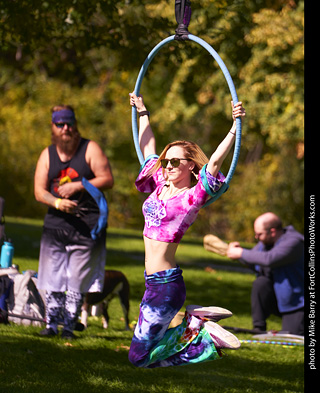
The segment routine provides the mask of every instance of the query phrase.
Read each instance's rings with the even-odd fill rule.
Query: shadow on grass
[[[269,356],[265,361],[259,356],[259,361],[255,358],[256,350],[245,348],[235,352],[229,352],[227,357],[217,361],[182,367],[173,367],[149,370],[135,368],[128,362],[128,347],[130,343],[130,336],[120,338],[115,336],[96,338],[90,342],[90,338],[78,339],[76,343],[67,344],[60,339],[45,339],[29,334],[19,338],[1,336],[1,385],[0,390],[7,393],[20,391],[27,392],[52,392],[81,393],[94,392],[145,393],[156,392],[161,393],[170,392],[175,393],[179,392],[190,393],[218,391],[223,392],[241,392],[245,391],[258,392],[281,392],[286,391],[295,392],[302,391],[303,369],[299,363],[290,360],[286,364],[274,363]]]
[[[250,314],[250,296],[253,278],[255,277],[239,273],[235,273],[215,271],[210,271],[204,274],[204,269],[199,269],[199,271],[193,267],[183,266],[184,278],[186,284],[187,294],[187,299],[186,303],[193,304],[197,304],[205,306],[213,305],[223,307],[229,309],[234,313],[239,314]]]
[[[38,259],[39,253],[40,240],[42,232],[42,226],[40,225],[28,223],[13,222],[6,220],[5,228],[5,232],[7,237],[12,239],[14,246],[14,257],[23,258]]]

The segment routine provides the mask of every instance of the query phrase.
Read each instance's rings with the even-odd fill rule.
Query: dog
[[[82,306],[81,319],[81,324],[83,324],[85,329],[87,326],[87,320],[89,311],[89,307],[97,304],[101,303],[102,307],[103,323],[103,327],[107,330],[109,321],[108,308],[108,304],[114,297],[118,295],[123,310],[126,330],[131,330],[129,326],[129,306],[130,286],[128,280],[122,272],[114,270],[105,270],[104,285],[102,292],[87,293],[85,297],[84,302]]]

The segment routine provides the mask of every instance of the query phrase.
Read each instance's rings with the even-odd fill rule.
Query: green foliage
[[[33,200],[33,175],[37,159],[42,149],[50,143],[50,108],[59,103],[68,103],[75,107],[80,129],[83,136],[94,139],[101,145],[111,161],[116,182],[113,190],[107,193],[110,209],[110,225],[135,226],[143,224],[140,207],[144,196],[138,195],[133,183],[139,167],[132,141],[131,128],[131,110],[128,104],[128,93],[132,91],[140,68],[151,49],[162,39],[175,32],[174,1],[137,0],[105,1],[62,0],[58,1],[1,1],[0,53],[0,193],[6,200],[6,215],[43,216],[45,208]],[[239,99],[243,101],[248,113],[243,128],[243,139],[239,164],[228,192],[203,212],[189,231],[200,235],[211,231],[227,238],[252,238],[252,223],[256,215],[266,210],[276,211],[287,224],[294,224],[298,230],[303,231],[303,113],[304,109],[303,88],[303,50],[304,1],[201,0],[192,2],[192,15],[189,31],[207,41],[219,54],[225,63],[235,83]],[[159,151],[171,140],[179,138],[195,140],[209,157],[231,125],[230,94],[222,72],[209,54],[195,42],[175,42],[163,48],[152,62],[144,79],[141,90],[150,111]],[[225,162],[222,171],[227,173],[231,159]]]
[[[300,210],[304,203],[304,196],[300,189],[299,185],[303,183],[303,169],[296,164],[296,160],[294,152],[282,149],[282,154],[265,154],[259,162],[244,165],[244,164],[239,165],[238,171],[240,172],[239,176],[235,177],[230,194],[225,196],[225,204],[228,204],[229,212],[228,216],[230,223],[228,221],[229,232],[227,237],[231,240],[236,238],[245,239],[253,239],[252,233],[253,223],[256,217],[267,211],[272,211],[282,218],[284,225],[294,225],[295,228],[303,228],[302,212]],[[250,192],[248,192],[248,185],[253,182],[250,186]]]
[[[304,113],[304,96],[303,92],[304,80],[304,68],[303,31],[304,25],[303,2],[296,10],[285,6],[279,13],[273,10],[265,9],[254,15],[255,26],[246,37],[246,41],[252,48],[252,56],[245,66],[241,70],[240,77],[244,81],[239,93],[245,95],[248,102],[247,108],[251,115],[249,120],[250,128],[258,127],[266,138],[268,145],[280,149],[283,143],[296,143],[303,140]],[[250,95],[246,94],[250,86]]]

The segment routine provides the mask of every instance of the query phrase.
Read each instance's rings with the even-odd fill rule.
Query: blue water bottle
[[[12,263],[13,256],[14,252],[14,248],[11,240],[9,238],[8,241],[5,241],[1,249],[1,258],[0,262],[1,268],[6,268],[11,267]]]

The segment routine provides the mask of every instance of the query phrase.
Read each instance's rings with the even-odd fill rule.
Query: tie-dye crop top
[[[143,164],[135,184],[138,191],[151,194],[146,200],[143,205],[142,210],[145,220],[145,224],[143,234],[147,237],[159,241],[175,243],[179,243],[186,231],[195,220],[201,207],[204,205],[210,195],[212,196],[219,190],[225,179],[220,171],[216,178],[206,171],[206,165],[201,169],[198,183],[194,186],[183,192],[166,200],[160,200],[158,197],[166,183],[162,173],[162,167],[151,176],[146,175],[156,162],[159,156],[153,155],[147,158]]]

